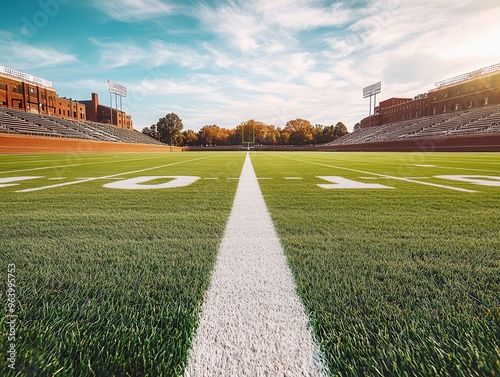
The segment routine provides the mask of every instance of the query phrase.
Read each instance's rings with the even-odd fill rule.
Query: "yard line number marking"
[[[364,171],[356,169],[341,167],[333,165],[326,164],[307,161],[280,156],[282,158],[294,161],[310,164],[338,169],[343,170],[355,172],[363,174],[372,175],[388,179],[392,179],[397,180],[424,185],[452,190],[457,191],[463,192],[474,193],[478,191],[461,188],[449,186],[428,182],[417,181],[415,180],[401,177],[397,177],[388,175]]]
[[[201,177],[191,176],[141,176],[128,179],[118,178],[119,175],[131,174],[135,172],[128,172],[110,176],[87,178],[81,178],[74,181],[35,188],[20,190],[15,192],[29,192],[93,181],[102,180],[115,180],[118,181],[102,185],[106,188],[119,189],[139,190],[152,189],[167,189],[187,186],[197,181]],[[395,189],[381,184],[370,184],[357,181],[338,176],[318,176],[316,177],[330,182],[330,184],[317,184],[317,186],[326,189]],[[466,175],[439,175],[434,178],[463,182],[476,185],[494,187],[500,187],[500,176]],[[359,179],[368,180],[383,178],[388,179],[396,179],[423,184],[452,189],[465,192],[475,192],[477,191],[417,181],[409,178],[399,178],[371,173],[379,177],[359,177]],[[16,177],[8,177],[0,178],[0,188],[15,186],[24,181],[45,178],[41,176],[20,176]],[[154,180],[168,180],[168,182],[153,184],[143,184]],[[299,177],[285,177],[284,180],[303,180]],[[49,178],[49,180],[60,180],[66,178]],[[217,178],[204,178],[204,180],[217,180]],[[257,180],[267,180],[271,178],[257,178]],[[239,180],[239,178],[228,178],[228,180]],[[157,169],[161,167],[155,167],[144,170]],[[428,177],[419,177],[419,179],[428,179]]]
[[[318,176],[318,178],[323,179],[332,183],[330,184],[318,184],[319,187],[326,189],[394,189],[391,187],[380,184],[371,184],[359,182],[337,176]]]
[[[60,187],[78,184],[97,180],[106,179],[112,179],[116,177],[149,171],[186,163],[202,160],[209,158],[215,157],[217,155],[211,155],[211,156],[182,161],[163,165],[149,168],[126,172],[105,176],[98,177],[79,180],[57,184],[35,188],[15,191],[18,192],[31,192]]]
[[[15,186],[19,184],[13,182],[18,182],[35,179],[43,178],[44,177],[36,176],[20,176],[18,177],[14,177],[0,178],[0,188],[5,187]]]
[[[183,187],[187,186],[193,183],[199,179],[199,177],[191,176],[145,176],[141,177],[138,177],[105,184],[103,187],[117,189],[138,190],[161,189],[165,189]],[[163,183],[145,185],[143,183],[161,179],[163,180],[168,179],[168,181]]]
[[[438,178],[470,183],[478,185],[487,186],[493,186],[500,187],[500,176],[494,176],[472,175],[441,175],[435,177]]]

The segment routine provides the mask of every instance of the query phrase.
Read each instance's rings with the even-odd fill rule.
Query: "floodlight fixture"
[[[127,97],[127,88],[121,85],[110,80],[108,80],[108,91],[111,93],[113,93],[122,97]]]
[[[377,82],[377,83],[371,85],[364,88],[363,89],[363,98],[366,98],[380,93],[381,91],[381,82]]]

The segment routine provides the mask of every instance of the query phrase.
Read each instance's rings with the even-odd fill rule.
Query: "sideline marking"
[[[304,163],[316,165],[333,168],[365,174],[372,175],[388,179],[400,180],[406,182],[413,183],[435,187],[447,189],[457,191],[471,193],[475,193],[478,191],[455,187],[438,184],[427,182],[416,181],[416,180],[406,178],[398,177],[370,172],[349,168],[326,164],[295,159],[287,157],[279,156],[281,158]]]
[[[219,250],[209,289],[206,293],[200,320],[189,356],[184,376],[327,376],[319,349],[314,340],[303,305],[296,292],[296,286],[260,189],[250,158],[247,154],[238,185],[232,209]]]
[[[104,179],[113,179],[113,178],[125,175],[144,172],[176,165],[196,161],[211,158],[218,155],[209,155],[211,156],[182,161],[168,164],[149,168],[142,169],[134,171],[125,172],[111,175],[85,179],[58,184],[28,189],[15,191],[18,192],[32,192],[47,189],[60,187],[72,185],[94,181]]]

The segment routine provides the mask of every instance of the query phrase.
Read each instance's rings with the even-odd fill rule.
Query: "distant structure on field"
[[[0,66],[0,108],[4,108],[24,111],[37,114],[60,117],[60,118],[79,121],[91,121],[113,125],[119,128],[133,130],[133,122],[131,116],[120,110],[107,106],[100,105],[97,93],[91,93],[91,100],[74,100],[70,98],[63,97],[59,97],[53,87],[52,82],[29,74],[17,71],[6,67]]]
[[[363,119],[360,123],[361,128],[375,127],[397,122],[404,121],[442,114],[459,112],[478,108],[490,105],[500,104],[500,63],[444,80],[435,84],[436,88],[430,90],[426,93],[417,95],[413,98],[391,98],[380,102],[375,108],[374,114]]]

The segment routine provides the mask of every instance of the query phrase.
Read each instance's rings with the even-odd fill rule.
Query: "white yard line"
[[[262,194],[248,153],[239,181],[233,206],[220,247],[210,287],[206,294],[201,317],[184,376],[327,376],[318,347],[315,342],[301,301],[296,292],[296,287]]]

